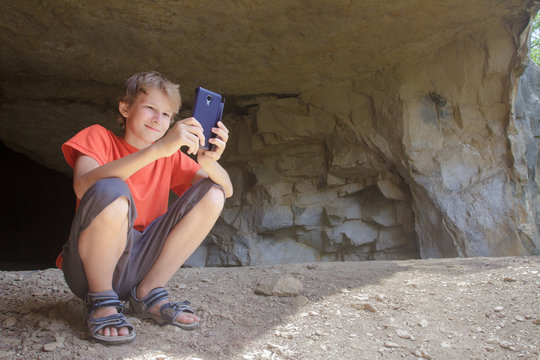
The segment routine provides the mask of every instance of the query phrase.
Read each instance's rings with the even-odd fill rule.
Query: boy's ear
[[[122,102],[119,102],[119,111],[122,116],[126,118],[127,118],[129,111],[129,103],[120,101]]]

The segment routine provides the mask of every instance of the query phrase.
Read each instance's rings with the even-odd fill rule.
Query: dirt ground
[[[0,359],[326,359],[540,359],[540,257],[511,257],[507,258],[487,258],[321,263],[240,268],[182,268],[171,281],[169,289],[175,300],[189,299],[202,319],[200,329],[189,332],[170,326],[160,327],[148,320],[141,321],[128,315],[136,329],[137,338],[133,344],[110,347],[85,340],[83,302],[72,295],[63,280],[62,273],[56,269],[28,272],[0,272],[0,289],[2,296],[0,315]],[[286,297],[257,295],[255,291],[262,281],[290,276],[301,281],[304,290],[299,295]]]

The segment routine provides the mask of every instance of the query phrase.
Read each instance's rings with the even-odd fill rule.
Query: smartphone
[[[224,106],[225,100],[221,95],[201,87],[197,87],[195,93],[195,97],[192,116],[202,125],[205,138],[205,144],[202,148],[206,150],[211,150],[212,145],[207,141],[217,135],[210,130],[214,127],[217,127],[217,123],[221,120]]]

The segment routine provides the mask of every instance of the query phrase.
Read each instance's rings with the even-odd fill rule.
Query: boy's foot
[[[129,335],[129,330],[127,327],[123,327],[117,328],[112,326],[99,329],[97,333],[104,336],[109,336],[113,337],[120,336],[125,336]],[[95,319],[111,315],[118,314],[116,307],[104,307],[96,309],[90,318]]]
[[[130,306],[137,315],[143,318],[151,318],[160,325],[169,324],[177,326],[183,329],[189,330],[197,328],[199,325],[200,318],[194,314],[194,310],[189,305],[190,303],[186,301],[182,302],[170,302],[168,299],[168,292],[163,288],[159,287],[152,290],[143,296],[138,289],[134,288],[129,297]]]
[[[132,342],[136,336],[133,326],[128,321],[122,313],[123,305],[119,300],[117,294],[112,290],[109,290],[96,293],[88,293],[86,297],[87,315],[86,320],[86,324],[88,331],[89,338],[104,344],[111,345],[117,345]]]
[[[174,319],[178,322],[183,324],[187,324],[198,323],[200,320],[199,316],[196,315],[188,312],[182,312]],[[161,316],[160,310],[162,306],[169,302],[165,300],[151,307],[148,311],[150,313],[155,315],[156,316]]]

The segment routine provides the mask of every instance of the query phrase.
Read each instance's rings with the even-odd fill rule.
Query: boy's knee
[[[125,202],[129,203],[128,199],[131,199],[131,193],[128,185],[122,179],[118,178],[106,178],[96,181],[92,187],[86,192],[85,196],[101,203],[110,204],[118,199],[118,198],[123,197]]]
[[[102,198],[115,197],[124,196],[128,197],[130,193],[129,187],[126,182],[119,178],[114,177],[97,180],[91,188],[93,195]]]
[[[214,186],[212,187],[211,187],[203,198],[204,203],[219,212],[222,210],[225,202],[225,196],[223,191],[220,187]]]
[[[121,222],[126,219],[129,212],[129,207],[130,207],[128,199],[124,196],[120,196],[106,207],[100,214],[100,217],[102,221],[108,222],[112,224],[117,224]]]
[[[100,212],[99,215],[100,220],[114,224],[124,220],[129,213],[130,205],[131,193],[127,184],[119,178],[106,178],[98,181],[89,189],[85,195],[89,197],[88,201],[96,201],[102,204],[107,204]]]

